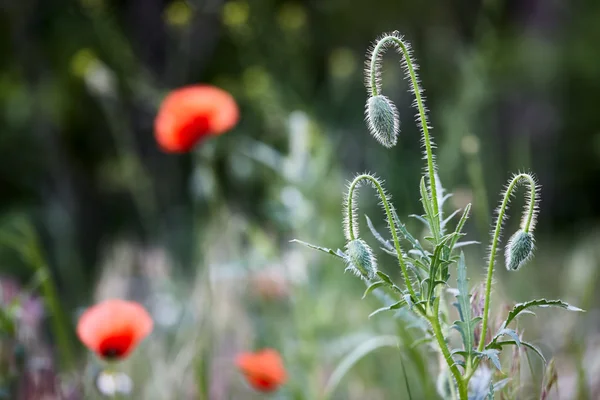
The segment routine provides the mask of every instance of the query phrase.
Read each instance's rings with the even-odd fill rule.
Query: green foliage
[[[455,321],[453,327],[459,331],[463,340],[463,345],[467,360],[469,360],[472,354],[475,345],[474,340],[474,329],[481,319],[480,317],[472,318],[471,313],[470,294],[468,285],[467,272],[464,256],[464,253],[461,252],[457,267],[457,275],[458,293],[456,297],[458,302],[454,304],[459,311],[460,321]]]
[[[553,307],[561,308],[568,311],[583,312],[583,310],[577,307],[575,307],[563,301],[559,300],[536,299],[522,303],[519,303],[514,306],[501,326],[501,331],[509,325],[518,315],[522,313],[526,313],[533,314],[529,309],[536,307],[544,308]]]
[[[493,398],[495,391],[501,389],[505,382],[493,383],[491,378],[478,378],[476,394],[469,397],[469,384],[484,360],[490,362],[499,371],[503,370],[500,357],[503,346],[511,344],[531,349],[543,358],[542,354],[531,344],[522,340],[516,331],[506,328],[518,315],[532,307],[559,307],[574,311],[582,311],[561,301],[537,300],[516,305],[490,343],[485,343],[488,326],[492,279],[496,252],[511,193],[519,183],[526,182],[529,187],[520,230],[510,240],[507,247],[507,268],[515,271],[531,257],[533,249],[533,230],[535,226],[539,196],[535,179],[529,174],[515,175],[503,193],[493,234],[485,290],[483,316],[472,317],[472,307],[464,253],[453,255],[454,249],[474,242],[458,242],[470,213],[471,205],[466,206],[454,231],[446,234],[447,225],[460,210],[453,211],[447,219],[442,218],[444,202],[448,198],[436,174],[431,140],[423,103],[409,46],[396,32],[379,39],[370,52],[366,80],[370,96],[367,104],[367,124],[375,138],[387,148],[396,143],[393,135],[395,108],[389,100],[380,94],[381,86],[379,73],[381,52],[388,46],[395,46],[403,56],[403,62],[414,93],[427,165],[427,174],[420,179],[419,191],[424,214],[415,216],[426,228],[425,242],[429,250],[425,249],[400,220],[380,180],[369,174],[358,175],[349,185],[343,213],[349,269],[370,283],[362,298],[380,288],[390,288],[397,299],[372,312],[369,317],[388,311],[400,310],[404,306],[418,318],[426,321],[430,328],[427,336],[436,339],[432,342],[443,356],[449,375],[442,374],[442,387],[448,385],[446,392],[455,392],[461,400],[469,398]],[[366,217],[368,227],[385,252],[395,256],[401,269],[405,290],[387,274],[376,269],[374,256],[369,246],[358,236],[358,210],[355,191],[363,180],[374,186],[385,213],[385,219],[392,237],[391,241],[384,238],[375,228],[371,220]],[[454,264],[456,267],[456,302],[459,318],[452,326],[459,332],[462,339],[462,349],[451,349],[445,332],[448,327],[448,314],[440,311],[440,305],[445,303],[444,289],[449,286]],[[408,241],[412,247],[407,254],[402,251],[400,239]],[[477,344],[475,330],[482,320],[482,330]],[[330,249],[309,245],[315,249],[340,256]],[[513,340],[498,340],[506,335]],[[382,280],[371,282],[376,275]],[[456,360],[455,356],[462,356],[462,361]]]

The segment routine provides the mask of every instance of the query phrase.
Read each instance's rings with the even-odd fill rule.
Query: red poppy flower
[[[245,376],[249,384],[257,390],[263,392],[270,392],[275,390],[286,381],[287,375],[281,358],[278,352],[272,349],[266,349],[253,353],[243,353],[239,355],[236,360],[237,366]]]
[[[174,90],[168,94],[162,103],[155,121],[155,136],[159,145],[164,151],[174,153],[187,152],[202,139],[208,136],[221,134],[233,128],[239,119],[239,112],[237,104],[231,95],[223,90],[216,87],[205,85],[193,85]]]
[[[125,357],[152,331],[153,321],[145,309],[138,303],[115,299],[111,299],[93,306],[85,311],[77,323],[77,334],[84,345],[101,357],[107,359],[120,359]]]

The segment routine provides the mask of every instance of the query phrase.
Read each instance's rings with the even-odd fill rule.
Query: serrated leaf
[[[368,227],[375,238],[377,240],[388,250],[392,252],[396,256],[395,248],[394,247],[389,240],[384,239],[382,235],[376,230],[370,218],[366,215],[365,216]]]
[[[505,328],[503,329],[502,329],[495,335],[493,340],[496,340],[501,337],[501,336],[506,335],[510,336],[516,343],[518,347],[520,347],[521,343],[520,339],[516,331],[515,331],[511,329]]]
[[[425,182],[425,177],[423,176],[420,182],[420,188],[421,200],[425,214],[425,218],[429,223],[429,227],[433,236],[436,242],[439,239],[440,235],[438,228],[437,220],[438,216],[434,214],[434,209]]]
[[[396,227],[401,236],[406,240],[411,243],[414,249],[418,250],[423,256],[426,256],[426,252],[423,248],[418,240],[409,232],[396,213],[395,209],[392,209],[392,213]]]
[[[423,223],[426,227],[426,228],[430,229],[430,225],[429,223],[423,216],[415,214],[411,214],[408,216],[416,219]]]
[[[394,251],[390,250],[385,247],[380,247],[381,250],[390,255],[396,258],[397,258],[397,254],[394,249]]]
[[[454,233],[459,234],[461,233],[464,226],[469,216],[469,214],[471,209],[471,205],[469,202],[465,208],[461,217],[457,225]],[[454,248],[459,238],[459,236],[455,236],[450,244],[451,251]]]
[[[451,351],[451,355],[453,356],[455,355],[459,355],[465,358],[465,360],[468,354],[465,350],[461,349],[455,349]]]
[[[371,313],[368,317],[369,318],[370,318],[382,312],[386,311],[397,310],[404,306],[407,302],[405,300],[401,300],[389,306],[380,308]]]
[[[455,249],[471,245],[477,244],[481,244],[480,242],[476,241],[465,241],[463,242],[458,242],[452,247]]]
[[[501,365],[499,357],[499,350],[495,349],[487,349],[481,352],[475,352],[475,353],[478,357],[485,358],[492,362],[492,363],[501,373]]]
[[[503,341],[496,341],[491,343],[486,346],[486,349],[502,349],[503,346],[508,345],[513,345],[517,346],[517,343],[513,340],[507,340]],[[535,352],[545,364],[546,360],[540,350],[534,345],[528,342],[524,341],[520,341],[520,345],[529,349]]]
[[[460,209],[458,209],[456,210],[446,218],[442,221],[442,230],[447,224],[447,223],[451,221],[460,211]]]
[[[501,330],[505,328],[521,313],[528,310],[529,308],[538,307],[544,308],[549,307],[555,307],[562,308],[568,311],[572,311],[583,312],[584,310],[580,309],[560,300],[535,299],[537,300],[534,300],[522,303],[516,304],[510,312],[501,327]]]
[[[378,288],[387,284],[386,282],[382,281],[377,281],[368,286],[363,295],[362,299],[365,299],[367,295],[371,293],[374,290]]]
[[[346,256],[344,252],[339,249],[336,251],[332,250],[332,249],[315,245],[296,239],[294,239],[289,242],[297,243],[301,244],[305,246],[316,250],[321,251],[326,253],[343,259],[346,260]]]
[[[393,282],[391,279],[388,275],[383,272],[378,270],[376,273],[381,279],[391,286],[395,284]]]

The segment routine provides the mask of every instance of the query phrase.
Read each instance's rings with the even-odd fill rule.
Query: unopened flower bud
[[[509,270],[517,270],[523,266],[526,262],[532,258],[534,246],[534,239],[533,235],[520,229],[510,238],[505,250],[505,258],[506,268]]]
[[[352,271],[357,275],[369,280],[374,278],[377,270],[377,263],[374,255],[368,244],[363,239],[357,239],[349,241],[346,247],[348,258],[348,265],[346,269]]]
[[[366,107],[366,116],[368,127],[372,135],[384,146],[389,148],[396,145],[400,127],[400,122],[397,110],[394,104],[386,96],[380,95],[369,97]]]

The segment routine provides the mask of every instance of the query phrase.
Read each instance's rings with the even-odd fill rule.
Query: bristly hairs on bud
[[[509,240],[505,249],[505,264],[508,271],[515,271],[519,269],[529,261],[533,256],[534,244],[535,240],[532,234],[519,229]]]
[[[417,297],[408,274],[408,270],[399,241],[396,227],[393,216],[394,209],[390,201],[390,197],[384,189],[381,181],[371,174],[365,173],[357,176],[349,183],[347,193],[344,200],[344,231],[347,242],[351,242],[357,240],[359,235],[358,224],[358,208],[356,205],[357,193],[356,193],[362,182],[366,182],[372,186],[376,191],[385,214],[387,224],[393,240],[397,255],[399,265],[400,265],[407,289],[412,297],[416,299]]]
[[[519,249],[515,249],[516,241],[513,245],[513,250],[519,250],[518,254],[513,252],[511,260],[507,260],[507,268],[516,262],[518,267],[522,266],[527,260],[531,258],[533,249],[533,232],[537,219],[538,208],[540,199],[539,192],[539,188],[535,179],[532,174],[524,173],[520,173],[513,176],[505,188],[501,195],[502,200],[499,206],[496,210],[496,222],[491,241],[487,274],[485,294],[485,302],[482,326],[482,338],[479,343],[478,351],[482,351],[485,343],[485,337],[488,326],[491,287],[497,247],[501,237],[502,229],[503,224],[507,218],[507,214],[508,206],[514,190],[520,184],[525,183],[529,189],[525,197],[525,205],[520,227],[520,231],[527,235],[531,236],[531,245],[528,251],[528,238],[522,236],[519,245]]]
[[[352,271],[355,275],[369,281],[375,277],[377,270],[377,264],[376,259],[369,245],[363,239],[355,239],[348,242],[346,246],[347,255],[348,255],[346,271]]]
[[[365,83],[369,96],[366,108],[368,127],[377,140],[382,144],[391,143],[395,144],[395,140],[386,142],[382,139],[394,137],[389,130],[390,125],[389,120],[391,116],[389,110],[384,112],[384,108],[379,108],[380,115],[372,114],[370,104],[372,98],[381,97],[378,102],[382,105],[386,103],[396,108],[390,100],[381,94],[381,65],[382,55],[388,47],[394,47],[402,57],[402,65],[405,75],[405,79],[410,82],[410,92],[416,96],[412,106],[417,109],[416,122],[420,129],[422,134],[421,142],[424,147],[424,157],[427,161],[427,172],[429,184],[430,200],[433,206],[434,214],[438,216],[439,208],[437,197],[436,176],[436,167],[433,152],[434,145],[429,133],[431,128],[428,124],[427,110],[423,90],[420,85],[417,72],[419,67],[413,58],[410,44],[396,30],[394,32],[382,35],[376,40],[368,52],[365,67]],[[373,121],[380,121],[383,117],[387,124],[377,124]],[[386,127],[387,131],[382,132],[376,128]],[[439,225],[439,216],[436,221]],[[396,119],[399,127],[399,119]]]
[[[369,98],[365,108],[365,114],[368,127],[371,133],[379,143],[388,148],[390,148],[396,145],[400,128],[400,122],[397,110],[393,102],[384,95],[378,95]]]

